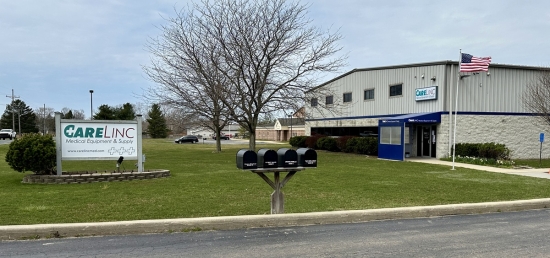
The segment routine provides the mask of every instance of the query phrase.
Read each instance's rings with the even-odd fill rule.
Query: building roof
[[[305,125],[305,119],[303,118],[299,118],[293,117],[292,119],[290,118],[279,118],[277,119],[281,125],[282,126],[290,126],[292,122],[293,127],[294,126]]]
[[[356,72],[370,71],[379,70],[394,69],[401,68],[420,67],[424,66],[445,65],[458,65],[459,63],[458,61],[446,60],[444,61],[428,62],[397,65],[365,68],[356,68],[351,70],[328,81],[321,84],[314,88],[318,88],[340,79],[349,75]],[[501,64],[491,63],[489,67],[500,68],[520,69],[531,70],[543,70],[550,71],[550,67],[534,66],[525,66],[519,65]]]

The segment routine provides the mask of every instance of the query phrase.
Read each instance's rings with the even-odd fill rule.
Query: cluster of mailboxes
[[[269,149],[260,149],[257,153],[252,150],[242,149],[237,152],[236,159],[237,167],[240,169],[275,168],[309,167],[317,167],[317,154],[315,150],[308,148],[300,148],[296,150],[286,148],[282,148],[276,151]]]

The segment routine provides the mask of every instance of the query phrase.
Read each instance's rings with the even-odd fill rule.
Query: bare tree
[[[84,120],[85,118],[84,110],[80,109],[81,110],[73,110],[67,107],[65,107],[60,111],[63,115],[67,115],[70,112],[72,114],[71,119],[80,120]]]
[[[44,107],[41,107],[35,108],[36,112],[36,124],[40,132],[44,134],[55,132],[55,123],[54,112],[54,108],[42,106]]]
[[[194,3],[189,7],[176,13],[176,17],[168,20],[170,25],[163,27],[163,34],[160,40],[155,40],[151,51],[157,60],[146,72],[165,91],[157,91],[159,97],[164,95],[179,96],[169,100],[175,104],[182,106],[192,103],[186,107],[197,112],[201,116],[210,118],[215,127],[225,125],[228,119],[235,121],[250,133],[249,149],[255,149],[255,136],[258,120],[264,115],[283,110],[297,110],[304,105],[307,92],[314,89],[320,72],[334,72],[343,65],[344,57],[332,57],[341,50],[336,44],[342,37],[337,33],[324,32],[310,25],[312,20],[306,18],[307,6],[284,0],[203,0],[200,4]]]
[[[536,81],[529,83],[523,93],[522,100],[524,106],[526,110],[532,113],[538,115],[536,116],[543,124],[550,125],[550,71],[543,71],[537,79]]]
[[[215,131],[217,151],[221,151],[220,133],[228,122],[228,118],[230,101],[226,100],[224,88],[227,84],[226,79],[218,70],[220,58],[213,47],[205,38],[198,36],[201,32],[199,27],[195,26],[195,17],[191,13],[178,12],[176,18],[168,19],[169,24],[162,27],[163,35],[159,38],[149,41],[149,49],[154,57],[150,66],[144,69],[149,78],[161,87],[150,89],[148,97],[162,104],[172,106],[188,117],[195,117],[195,121],[202,125]]]

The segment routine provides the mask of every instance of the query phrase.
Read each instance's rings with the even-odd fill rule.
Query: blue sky
[[[11,90],[32,108],[36,109],[45,105],[58,111],[65,107],[84,111],[88,118],[90,111],[90,89],[94,89],[93,100],[94,110],[103,103],[113,106],[125,103],[147,103],[141,97],[143,90],[155,86],[143,73],[142,66],[149,64],[150,55],[146,48],[148,38],[160,35],[159,26],[165,23],[163,17],[174,16],[174,8],[183,8],[189,1],[166,0],[146,1],[117,0],[105,1],[77,0],[0,0],[0,95],[11,95]],[[546,35],[550,29],[550,1],[540,0],[522,1],[500,0],[471,1],[425,0],[414,1],[402,0],[371,1],[349,0],[318,0],[314,1],[299,1],[310,5],[308,16],[312,19],[312,25],[327,30],[339,30],[344,37],[340,44],[343,48],[342,53],[349,56],[347,65],[341,69],[341,73],[357,68],[361,68],[458,59],[459,49],[476,56],[491,56],[494,63],[534,66],[550,66],[550,38]],[[0,108],[11,101],[9,97],[2,97]],[[319,82],[331,79],[339,74],[327,74]]]

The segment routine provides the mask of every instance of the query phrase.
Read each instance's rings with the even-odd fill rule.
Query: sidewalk
[[[462,163],[455,162],[454,164],[455,168],[465,168],[484,171],[502,173],[533,177],[550,179],[550,174],[548,173],[550,169],[546,168],[530,169],[520,169],[502,168],[487,166],[476,165],[472,164]],[[412,158],[406,158],[405,161],[410,162],[418,162],[432,164],[442,165],[449,166],[451,170],[453,162],[447,161],[443,161],[438,159],[432,158],[426,158],[414,157]]]

